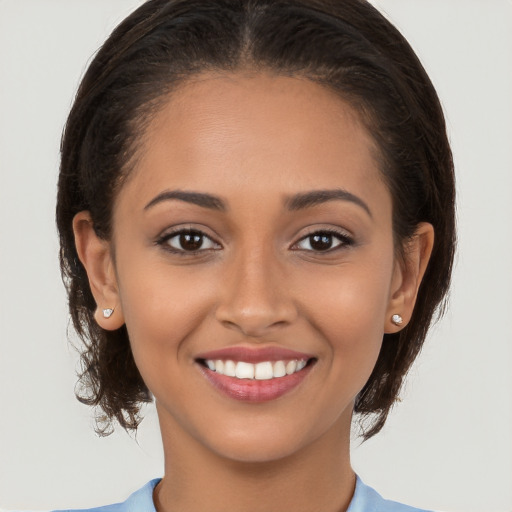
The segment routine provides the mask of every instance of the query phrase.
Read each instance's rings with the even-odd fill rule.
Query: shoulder
[[[393,501],[385,499],[372,488],[367,485],[357,476],[355,493],[347,512],[429,512],[425,510],[412,507]]]
[[[153,490],[161,479],[154,479],[132,494],[130,496],[125,502],[88,509],[74,510],[63,510],[58,512],[156,512],[153,501]]]
[[[389,500],[385,499],[371,487],[367,485],[357,476],[355,492],[347,512],[429,512],[425,510],[412,507]],[[88,509],[74,510],[63,510],[58,512],[156,512],[153,501],[153,490],[161,479],[154,479],[132,494],[125,502]]]

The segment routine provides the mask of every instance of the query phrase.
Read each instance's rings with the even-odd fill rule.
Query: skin
[[[422,223],[408,245],[406,262],[396,258],[392,230],[392,199],[376,164],[374,143],[352,108],[328,90],[305,79],[259,74],[206,74],[175,91],[149,124],[135,168],[116,199],[111,242],[96,238],[88,211],[79,213],[73,220],[79,256],[86,268],[98,306],[97,321],[104,329],[115,329],[126,323],[137,367],[156,400],[165,451],[165,476],[153,496],[158,511],[226,510],[265,511],[289,509],[297,511],[346,511],[354,490],[355,477],[350,465],[349,448],[350,426],[355,397],[370,376],[380,350],[383,333],[399,330],[390,320],[398,312],[407,324],[432,247],[433,227]],[[196,354],[228,346],[266,347],[277,346],[312,354],[317,361],[301,385],[276,400],[256,404],[235,400],[218,392],[202,375]],[[333,199],[298,209],[289,209],[292,196],[320,190],[344,190],[360,200]],[[184,191],[210,194],[223,201],[224,210],[208,208],[177,199],[165,199],[146,206],[165,191]],[[179,237],[161,240],[175,230],[192,228],[207,235],[197,252],[180,251]],[[314,250],[310,235],[328,230],[341,234],[332,236],[330,250]],[[116,307],[112,318],[104,319],[101,308]]]

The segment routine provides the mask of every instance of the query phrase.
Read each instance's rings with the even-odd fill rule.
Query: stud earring
[[[114,312],[114,309],[113,309],[107,308],[109,309],[103,309],[103,317],[107,319],[111,317]]]
[[[403,322],[403,318],[398,314],[394,314],[391,319],[393,323],[397,326],[400,326]]]

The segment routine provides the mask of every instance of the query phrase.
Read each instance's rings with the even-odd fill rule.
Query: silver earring
[[[403,318],[398,314],[394,314],[391,319],[393,323],[397,326],[400,326],[403,322]]]
[[[103,317],[107,319],[111,317],[114,312],[114,309],[113,309],[107,308],[109,309],[103,309]]]

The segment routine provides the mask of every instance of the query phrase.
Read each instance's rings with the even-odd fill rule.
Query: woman
[[[415,509],[384,500],[353,474],[349,455],[350,426],[354,412],[366,421],[365,440],[379,432],[396,398],[404,376],[420,350],[431,321],[448,291],[454,248],[454,170],[441,107],[428,77],[403,37],[369,4],[355,0],[339,2],[314,0],[266,1],[151,0],[144,4],[115,30],[88,68],[70,114],[63,139],[57,215],[61,244],[61,268],[67,284],[74,327],[85,342],[82,400],[103,410],[99,431],[108,432],[114,420],[127,429],[137,429],[140,405],[155,397],[165,452],[165,476],[149,483],[116,510],[242,510],[403,511]]]

